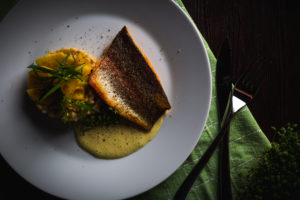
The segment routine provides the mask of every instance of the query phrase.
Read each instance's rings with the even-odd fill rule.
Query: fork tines
[[[246,102],[247,102],[253,98],[256,94],[260,88],[264,80],[265,75],[265,71],[262,67],[262,65],[266,62],[266,58],[259,58],[253,62],[241,76],[237,82],[236,83],[234,89],[234,94],[232,95],[236,96]]]

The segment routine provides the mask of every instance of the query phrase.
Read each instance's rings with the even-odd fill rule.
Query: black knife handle
[[[221,129],[212,143],[201,158],[193,169],[184,181],[177,192],[176,193],[173,199],[174,200],[185,200],[187,196],[195,181],[199,175],[203,168],[204,168],[214,152],[217,148],[224,135],[225,135],[229,128],[231,116],[231,111],[227,116]]]

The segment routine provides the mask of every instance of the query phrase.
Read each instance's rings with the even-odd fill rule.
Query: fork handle
[[[186,199],[187,196],[195,181],[204,167],[205,167],[207,163],[218,146],[223,137],[227,131],[229,127],[231,116],[231,114],[229,114],[226,119],[224,124],[221,129],[212,143],[201,158],[193,169],[184,181],[177,192],[176,193],[173,199],[174,200],[182,200]]]

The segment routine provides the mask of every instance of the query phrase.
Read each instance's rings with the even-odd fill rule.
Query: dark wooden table
[[[259,57],[263,57],[273,62],[264,66],[268,71],[265,83],[255,99],[249,107],[258,123],[267,136],[272,139],[270,126],[281,126],[289,122],[300,123],[300,66],[297,55],[300,44],[300,22],[299,24],[300,13],[296,4],[291,1],[279,0],[267,1],[269,0],[227,0],[223,1],[215,0],[183,0],[186,7],[201,32],[207,41],[216,56],[225,37],[229,38],[232,47],[233,67],[233,78],[235,81],[253,60]]]
[[[233,51],[232,53],[234,66],[233,75],[235,81],[252,60],[262,56],[273,62],[264,66],[268,71],[265,83],[253,103],[249,107],[257,121],[267,136],[271,139],[272,135],[270,131],[270,126],[281,126],[289,122],[295,122],[300,124],[300,86],[300,66],[298,63],[298,49],[300,46],[300,28],[299,23],[300,13],[297,6],[290,1],[280,0],[266,1],[268,0],[227,0],[223,1],[217,0],[183,0],[186,7],[201,32],[206,39],[216,56],[225,37],[229,38]],[[5,199],[21,198],[52,200],[56,198],[41,191],[32,186],[15,173],[5,162],[1,156],[1,177],[6,177],[2,183],[2,187],[0,191],[0,198]],[[8,195],[9,198],[4,197]]]

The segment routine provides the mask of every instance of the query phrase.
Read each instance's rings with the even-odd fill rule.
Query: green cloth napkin
[[[245,107],[232,119],[230,131],[230,162],[232,186],[233,197],[235,197],[239,188],[245,184],[240,177],[240,174],[246,174],[248,168],[256,164],[256,158],[266,149],[271,146],[270,143],[259,127],[248,108]],[[186,161],[168,178],[163,182],[152,189],[138,196],[131,198],[131,200],[171,200],[174,195],[181,184],[208,147],[212,142],[219,130],[219,124],[217,112],[217,106],[215,80],[216,63],[216,59],[202,35],[198,32],[204,42],[209,58],[211,67],[212,79],[212,97],[210,110],[206,125],[199,141],[195,148]],[[210,199],[217,199],[217,192],[218,156],[218,152],[215,152],[205,168],[204,168],[193,187],[188,197],[189,200]],[[0,21],[10,9],[18,0],[5,0],[0,2]],[[174,0],[189,17],[190,17],[181,0]]]

